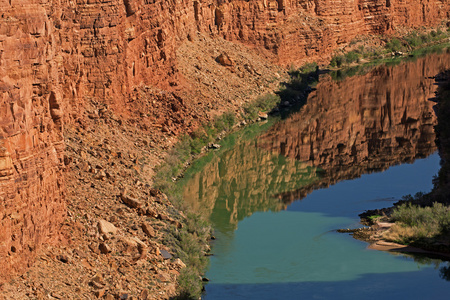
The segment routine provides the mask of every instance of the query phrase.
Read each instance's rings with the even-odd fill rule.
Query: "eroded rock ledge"
[[[377,1],[373,0],[311,1],[192,1],[96,0],[85,1],[49,0],[0,0],[0,7],[0,218],[0,266],[3,281],[13,274],[21,273],[33,260],[34,255],[45,241],[63,239],[59,234],[61,225],[66,216],[66,191],[65,170],[72,160],[65,153],[64,127],[95,126],[86,121],[99,119],[107,112],[114,116],[113,122],[125,121],[129,125],[154,133],[154,139],[146,143],[160,143],[165,147],[171,144],[171,137],[194,128],[199,121],[208,117],[213,104],[219,110],[224,108],[220,105],[207,103],[209,95],[200,93],[189,77],[182,76],[177,59],[177,50],[182,43],[196,42],[199,33],[244,44],[253,48],[255,54],[282,65],[326,58],[336,49],[360,34],[388,33],[402,26],[433,25],[448,17],[450,5],[449,1]]]

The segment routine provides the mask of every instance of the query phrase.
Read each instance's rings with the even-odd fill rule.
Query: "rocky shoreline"
[[[396,223],[376,221],[368,227],[353,229],[340,229],[336,231],[343,233],[349,233],[356,239],[369,243],[367,249],[392,252],[407,253],[426,255],[434,257],[438,257],[444,260],[450,260],[450,252],[442,252],[438,250],[429,250],[419,247],[412,246],[410,245],[406,245],[386,240],[382,235],[389,230]]]

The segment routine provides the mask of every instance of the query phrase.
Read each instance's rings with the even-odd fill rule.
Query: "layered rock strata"
[[[42,5],[22,2],[20,6],[13,6],[10,1],[1,1],[0,41],[0,191],[0,266],[2,277],[11,272],[19,272],[32,261],[33,254],[38,247],[50,238],[57,236],[59,226],[65,216],[63,163],[64,147],[62,122],[64,101],[62,87],[59,77],[60,65],[58,48],[54,41],[54,35],[45,9]]]
[[[449,2],[445,0],[416,0],[408,3],[399,0],[369,1],[342,0],[292,1],[281,0],[223,1],[83,0],[72,1],[64,0],[0,0],[0,90],[2,94],[0,101],[0,174],[1,224],[0,265],[4,275],[13,269],[20,270],[32,256],[28,255],[55,232],[64,215],[63,126],[76,121],[82,123],[82,119],[91,113],[84,113],[86,103],[100,103],[124,119],[133,114],[141,114],[133,104],[146,90],[151,96],[153,106],[164,105],[170,99],[170,108],[181,117],[187,104],[193,105],[202,99],[180,96],[175,92],[188,86],[189,78],[183,78],[178,69],[176,51],[180,43],[196,39],[196,31],[249,45],[279,64],[298,63],[327,56],[334,49],[343,45],[359,34],[386,33],[402,25],[418,26],[435,24],[448,17]],[[164,131],[163,120],[158,120],[159,128]],[[150,120],[146,126],[155,126]]]

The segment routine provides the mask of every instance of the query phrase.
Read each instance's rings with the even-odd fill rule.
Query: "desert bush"
[[[385,48],[389,51],[394,52],[401,51],[403,48],[403,46],[400,40],[396,38],[394,38],[392,39],[386,43]]]
[[[352,63],[358,61],[359,61],[360,56],[358,52],[354,51],[351,51],[345,54],[345,62],[348,63]]]
[[[333,67],[340,67],[344,64],[345,60],[345,57],[342,55],[335,55],[337,56],[333,56],[330,62],[330,66]]]
[[[179,293],[176,297],[172,298],[178,300],[191,299],[200,299],[202,293],[203,287],[202,283],[199,279],[198,274],[191,269],[185,268],[180,271],[180,274],[178,280],[178,289]]]
[[[318,66],[316,62],[311,62],[313,63],[307,63],[300,67],[299,71],[304,74],[315,72],[317,70]]]
[[[445,205],[436,202],[431,206],[423,207],[407,202],[395,208],[391,216],[392,220],[400,223],[405,227],[410,227],[413,233],[412,238],[418,238],[432,237],[448,231],[450,222],[450,209]]]
[[[185,221],[185,226],[180,229],[172,225],[167,231],[163,241],[164,244],[175,250],[175,257],[179,258],[185,263],[187,267],[182,269],[178,278],[179,292],[177,299],[199,299],[202,293],[203,285],[199,279],[208,264],[208,259],[204,254],[206,250],[207,240],[210,236],[211,229],[207,221],[197,214],[189,213]]]
[[[414,48],[420,46],[423,42],[421,38],[419,36],[416,31],[413,31],[413,32],[406,36],[405,39],[410,46]]]
[[[431,36],[428,34],[422,34],[420,35],[420,39],[421,39],[423,43],[427,43],[431,41]]]
[[[235,114],[233,112],[229,111],[230,112],[226,112],[220,116],[215,118],[214,123],[214,127],[218,134],[219,133],[225,131],[230,131],[236,122]]]
[[[280,101],[280,97],[278,95],[269,93],[261,96],[256,99],[255,101],[248,104],[244,107],[244,111],[245,113],[244,118],[248,119],[249,120],[253,120],[257,118],[258,116],[258,112],[260,111],[267,112],[274,108]]]

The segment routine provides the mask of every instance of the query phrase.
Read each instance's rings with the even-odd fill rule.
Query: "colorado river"
[[[205,299],[447,299],[450,282],[446,281],[447,263],[437,259],[421,258],[366,249],[367,243],[355,240],[347,234],[337,233],[335,229],[360,227],[358,214],[366,210],[390,206],[404,195],[431,191],[432,178],[439,171],[439,157],[436,151],[434,127],[437,121],[434,112],[432,99],[436,88],[433,76],[450,67],[450,53],[440,53],[392,66],[379,66],[367,73],[337,81],[328,74],[321,76],[315,90],[309,94],[307,102],[299,111],[282,120],[253,125],[224,139],[222,148],[202,158],[186,173],[184,199],[196,210],[209,217],[214,227],[216,239],[213,243],[210,265],[206,275],[211,280],[206,286]]]

